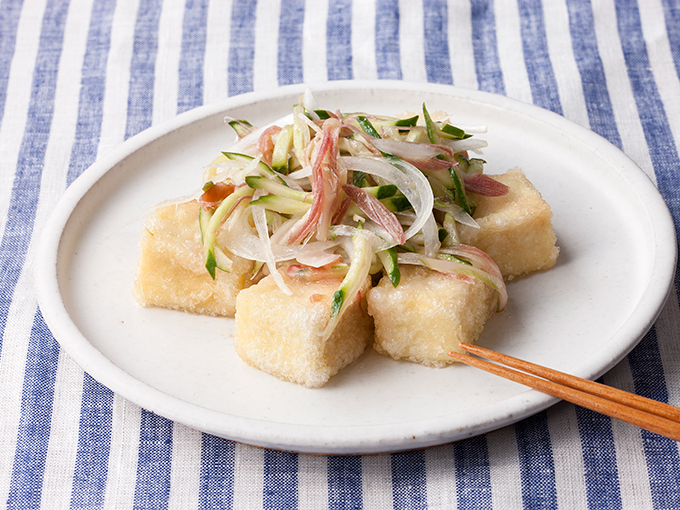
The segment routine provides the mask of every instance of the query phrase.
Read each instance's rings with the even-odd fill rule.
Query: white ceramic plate
[[[370,350],[321,389],[310,389],[278,380],[241,362],[232,348],[233,321],[136,306],[131,293],[143,212],[161,200],[186,194],[198,187],[203,166],[231,144],[234,136],[223,120],[226,114],[261,125],[289,113],[304,87],[295,86],[262,93],[248,94],[194,110],[132,138],[88,169],[67,191],[46,228],[37,275],[40,306],[47,322],[64,349],[95,379],[144,408],[197,429],[248,444],[302,452],[331,453],[362,453],[395,451],[439,444],[477,435],[517,421],[556,403],[556,399],[463,365],[434,369],[384,358]],[[635,164],[604,139],[550,112],[503,97],[444,86],[382,81],[378,82],[330,82],[313,88],[318,104],[323,108],[391,114],[419,110],[425,101],[430,111],[446,110],[459,125],[488,125],[487,174],[502,173],[514,166],[521,166],[552,207],[561,254],[554,269],[509,284],[510,302],[505,312],[489,320],[479,344],[590,379],[600,376],[627,354],[653,324],[669,292],[676,259],[675,235],[668,210],[653,184]]]

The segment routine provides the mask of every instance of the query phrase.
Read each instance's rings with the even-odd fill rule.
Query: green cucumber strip
[[[448,237],[448,233],[446,229],[444,228],[439,228],[438,231],[438,237],[440,242],[442,242]]]
[[[442,224],[448,235],[444,241],[442,245],[449,246],[461,243],[460,242],[458,231],[454,217],[450,214],[446,213]]]
[[[408,200],[404,195],[399,194],[393,197],[389,197],[381,200],[381,201],[392,213],[400,212],[412,209],[412,206]]]
[[[321,120],[325,120],[330,118],[330,115],[328,111],[326,110],[314,110],[314,112]]]
[[[311,206],[311,204],[294,199],[279,195],[266,195],[250,202],[249,205],[256,205],[284,214],[303,215]]]
[[[358,290],[361,285],[360,281],[367,276],[370,269],[370,259],[367,267],[365,261],[367,258],[368,252],[372,251],[371,244],[365,236],[355,233],[352,237],[354,248],[350,265],[347,273],[340,286],[333,296],[331,306],[331,319],[335,318],[339,316],[347,300],[348,294],[352,289]]]
[[[201,236],[201,240],[203,243],[206,236],[209,226],[210,219],[214,213],[211,211],[206,211],[202,206],[199,210],[199,224]]]
[[[472,266],[472,263],[468,261],[455,256],[451,254],[443,253],[437,253],[437,258],[444,260],[461,263],[467,265]]]
[[[358,171],[354,171],[352,177],[352,183],[354,186],[361,187],[367,187],[369,183],[364,172]]]
[[[272,169],[276,172],[287,174],[289,173],[288,161],[289,159],[289,152],[293,145],[293,125],[286,125],[279,134],[279,136],[274,147],[272,157]]]
[[[472,135],[465,133],[464,130],[449,124],[444,124],[439,130],[445,135],[450,135],[448,136],[442,136],[448,139],[452,139],[457,140],[470,138]]]
[[[450,167],[449,172],[453,181],[454,185],[455,201],[464,211],[470,215],[472,215],[472,211],[466,197],[465,193],[465,189],[460,177],[457,172],[455,167]]]
[[[217,239],[217,232],[220,226],[241,198],[252,194],[252,189],[247,186],[243,186],[234,191],[231,195],[227,196],[212,214],[204,231],[203,241],[206,263],[206,268],[214,280],[216,263],[214,249]]]
[[[395,185],[388,184],[390,185],[384,185],[368,187],[363,188],[366,193],[370,194],[379,199],[388,198],[394,196],[398,191],[398,187]]]
[[[223,152],[221,153],[229,159],[234,161],[238,161],[248,163],[252,162],[255,158],[249,155],[239,153],[229,152]],[[276,174],[267,164],[260,160],[257,165],[257,169],[261,175],[275,175],[280,182],[285,183],[281,177]]]
[[[357,121],[363,130],[369,135],[377,138],[381,138],[379,134],[369,120],[363,115],[360,115],[355,117]]]
[[[416,126],[419,117],[420,116],[416,115],[414,116],[409,118],[403,119],[398,119],[395,123],[394,121],[394,126],[403,127],[411,127]]]
[[[391,247],[391,248],[377,252],[377,255],[381,262],[385,270],[388,277],[395,288],[399,285],[400,279],[400,271],[397,262],[397,253],[395,247]]]
[[[431,143],[435,144],[438,143],[438,129],[436,125],[432,119],[424,103],[423,104],[423,115],[425,122],[428,137]]]
[[[282,196],[296,200],[310,203],[314,200],[311,192],[306,192],[293,189],[284,184],[281,183],[263,176],[248,176],[244,179],[250,188],[257,189],[261,189],[269,193]]]
[[[208,181],[203,185],[202,190],[202,191],[206,191],[213,187],[214,185],[213,181]]]
[[[238,120],[233,120],[228,123],[236,133],[239,138],[242,138],[248,134],[253,131],[253,126],[249,122],[245,120],[240,119]]]

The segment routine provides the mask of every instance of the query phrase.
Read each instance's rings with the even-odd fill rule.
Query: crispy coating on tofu
[[[504,278],[508,280],[551,267],[555,264],[559,249],[556,245],[556,236],[551,222],[552,214],[550,207],[520,169],[515,168],[502,175],[489,176],[507,185],[510,189],[508,194],[500,197],[473,196],[477,206],[474,217],[481,228],[477,229],[463,225],[458,226],[462,244],[470,244],[486,252],[497,264]]]
[[[169,308],[199,314],[234,317],[237,293],[250,284],[248,279],[252,271],[253,262],[233,255],[228,255],[233,261],[232,271],[228,273],[218,270],[214,281],[206,270],[198,218],[200,205],[195,201],[161,207],[150,214],[146,221],[139,244],[139,255],[134,282],[133,295],[139,304],[146,307],[155,306]]]
[[[361,291],[348,308],[328,339],[323,341],[324,330],[330,319],[331,299],[342,281],[335,279],[330,279],[306,283],[284,276],[284,280],[293,293],[292,297],[285,295],[276,284],[271,276],[267,276],[257,284],[241,292],[237,298],[234,347],[238,355],[247,363],[283,380],[297,383],[312,388],[321,386],[341,369],[356,360],[370,343],[373,335],[373,322],[366,309],[366,296],[370,286],[370,278],[366,279]]]
[[[477,279],[471,283],[419,266],[400,266],[401,282],[396,289],[384,276],[377,286],[370,291],[368,297],[368,310],[375,323],[374,350],[396,360],[404,360],[434,367],[442,367],[455,361],[446,354],[450,351],[464,352],[458,347],[459,342],[475,343],[495,307],[494,290]]]

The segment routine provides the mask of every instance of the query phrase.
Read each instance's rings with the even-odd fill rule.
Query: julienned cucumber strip
[[[242,138],[248,134],[253,130],[253,126],[249,122],[245,120],[240,119],[238,120],[233,120],[228,122],[228,123],[236,133],[239,138]]]
[[[357,121],[360,125],[363,130],[370,136],[377,138],[381,138],[377,131],[368,119],[364,116],[359,115],[355,117]]]
[[[286,125],[280,132],[274,147],[272,157],[272,169],[276,172],[288,174],[289,170],[288,164],[289,152],[293,144],[293,125]]]
[[[265,195],[255,200],[251,201],[249,205],[257,206],[261,206],[267,209],[275,211],[282,214],[302,215],[310,209],[312,203],[307,203],[299,200],[279,195]]]
[[[221,224],[241,198],[252,194],[253,190],[248,186],[243,186],[234,191],[231,195],[227,196],[212,214],[207,222],[203,236],[203,242],[206,264],[206,268],[214,280],[215,278],[215,267],[218,267],[218,261],[216,257],[215,246],[217,238],[217,232]]]
[[[395,247],[391,247],[391,248],[377,252],[377,255],[381,262],[391,283],[396,288],[400,281],[400,271],[397,262],[397,253]]]
[[[246,183],[253,189],[261,189],[273,194],[287,197],[292,199],[309,203],[313,202],[313,196],[311,192],[300,191],[291,188],[286,185],[274,180],[261,176],[249,176],[245,178]]]
[[[362,232],[362,229],[357,229],[352,237],[354,248],[348,273],[346,275],[337,291],[333,295],[331,307],[331,319],[338,318],[349,298],[352,298],[356,291],[360,288],[370,269],[372,256],[372,251],[370,242],[366,233]]]
[[[461,180],[455,167],[450,167],[449,170],[454,185],[455,199],[456,202],[467,214],[472,215],[472,211],[466,197],[465,193],[465,189],[463,184]]]
[[[251,163],[255,158],[251,156],[245,154],[230,152],[221,153],[229,159],[234,161],[238,161],[246,163]],[[280,182],[285,184],[285,181],[278,175],[267,164],[260,160],[256,166],[261,175],[265,175],[276,176]]]

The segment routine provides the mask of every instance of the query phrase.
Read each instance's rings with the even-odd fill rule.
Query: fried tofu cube
[[[403,360],[434,367],[442,367],[455,361],[447,355],[449,351],[464,352],[458,347],[459,342],[474,343],[482,332],[486,321],[496,308],[496,297],[492,288],[475,278],[472,283],[447,274],[439,273],[421,266],[400,266],[401,281],[395,289],[387,277],[383,277],[377,286],[370,291],[368,297],[368,310],[375,323],[374,350],[395,360]]]
[[[199,314],[233,317],[235,313],[236,295],[248,285],[254,263],[240,257],[228,254],[234,263],[230,273],[218,270],[214,281],[206,269],[198,217],[200,205],[195,201],[174,205],[160,207],[150,214],[146,221],[139,244],[139,255],[134,282],[133,295],[139,304],[146,307],[155,306],[169,308]]]
[[[552,212],[550,207],[520,169],[515,168],[502,175],[489,176],[510,187],[509,193],[501,197],[472,196],[477,205],[474,217],[480,229],[462,225],[459,230],[461,243],[472,245],[486,252],[496,263],[505,279],[509,280],[552,267],[556,261],[559,249],[556,245],[556,236],[551,222]]]
[[[288,297],[276,284],[273,277],[269,275],[253,286],[241,292],[237,297],[234,348],[243,361],[280,379],[313,388],[322,386],[337,372],[357,359],[370,344],[373,334],[373,322],[366,310],[366,296],[370,287],[370,278],[367,278],[361,290],[348,307],[330,336],[324,341],[324,333],[331,316],[331,301],[342,280],[330,279],[313,282],[302,282],[284,275],[284,280],[293,294]]]

